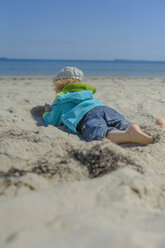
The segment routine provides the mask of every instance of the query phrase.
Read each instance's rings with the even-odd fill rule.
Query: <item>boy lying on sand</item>
[[[67,127],[71,131],[77,134],[81,134],[86,141],[101,140],[104,138],[107,138],[113,142],[117,144],[124,143],[135,143],[143,145],[146,145],[153,142],[153,138],[142,131],[139,126],[125,119],[126,118],[114,109],[109,107],[102,104],[99,100],[93,99],[93,94],[97,91],[94,87],[90,85],[82,83],[83,77],[83,72],[75,67],[66,67],[56,74],[54,81],[56,93],[58,93],[52,105],[45,104],[44,109],[43,119],[47,125],[53,125],[57,127],[63,125]],[[160,118],[156,121],[158,125],[165,126],[165,119]]]

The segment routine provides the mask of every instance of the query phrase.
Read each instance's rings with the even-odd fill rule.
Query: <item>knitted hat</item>
[[[84,76],[83,72],[79,69],[75,67],[66,67],[64,68],[55,75],[55,79],[62,79],[66,78],[71,79],[77,79],[81,81],[83,80],[83,76]]]

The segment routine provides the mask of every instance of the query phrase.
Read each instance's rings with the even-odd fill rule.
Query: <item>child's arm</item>
[[[46,105],[44,109],[47,110],[48,110],[48,111],[44,112],[42,116],[43,119],[46,125],[50,125],[59,126],[61,125],[61,118],[60,120],[59,115],[57,111],[56,110],[55,105],[54,108],[50,108],[52,107]],[[49,110],[47,109],[49,108]]]
[[[51,107],[46,103],[45,103],[44,107],[44,111],[42,115],[43,120],[44,118],[44,117],[52,111]]]

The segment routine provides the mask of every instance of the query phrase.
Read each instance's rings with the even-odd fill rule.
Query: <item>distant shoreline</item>
[[[7,61],[5,60],[10,61],[69,61],[82,62],[80,61],[85,62],[138,62],[143,63],[141,62],[151,63],[149,62],[154,63],[165,63],[165,60],[149,60],[145,59],[141,60],[131,59],[117,59],[119,58],[111,59],[108,60],[107,58],[106,60],[102,59],[98,60],[100,59],[52,59],[44,58],[46,59],[42,58],[14,58],[0,57],[0,61]]]

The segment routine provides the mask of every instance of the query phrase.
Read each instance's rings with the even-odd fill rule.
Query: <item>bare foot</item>
[[[134,124],[135,125],[131,125],[127,132],[128,135],[131,143],[135,143],[139,144],[146,145],[153,142],[153,138],[150,136],[146,134],[141,130],[139,126]]]
[[[159,126],[165,127],[165,119],[161,118],[158,118],[156,122],[157,125],[161,125]]]
[[[153,142],[153,138],[150,136],[146,134],[141,130],[139,126],[134,124],[135,125],[131,125],[127,131],[115,130],[110,131],[108,132],[106,137],[112,141],[112,142],[116,144],[129,143],[134,143],[139,144],[146,145]]]

